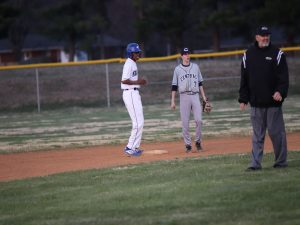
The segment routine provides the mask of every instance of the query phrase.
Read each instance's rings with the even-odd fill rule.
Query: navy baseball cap
[[[270,35],[271,33],[271,32],[267,26],[261,26],[257,28],[256,34],[259,35],[263,36],[264,35]]]
[[[189,48],[185,47],[183,49],[182,47],[181,54],[181,55],[188,54],[190,54]]]

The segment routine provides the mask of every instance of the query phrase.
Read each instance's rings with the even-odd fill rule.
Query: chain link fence
[[[41,111],[44,109],[48,109],[60,107],[89,106],[106,107],[112,107],[123,105],[122,96],[120,85],[123,63],[115,62],[117,63],[91,64],[79,64],[63,66],[54,64],[48,67],[41,67],[19,68],[4,69],[0,70],[0,110],[33,110]],[[210,99],[231,98],[237,98],[240,78],[240,73],[241,55],[232,55],[234,56],[221,57],[193,58],[192,61],[198,64],[204,78],[204,86],[206,94]],[[171,92],[171,84],[174,68],[180,63],[179,58],[169,60],[138,62],[139,76],[145,77],[148,81],[147,85],[141,88],[142,101],[144,105],[157,104],[170,104]],[[288,52],[287,57],[290,74],[290,94],[298,94],[300,90],[299,86],[300,58],[295,52]]]

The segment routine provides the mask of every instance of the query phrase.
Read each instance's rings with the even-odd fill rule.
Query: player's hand
[[[241,111],[245,110],[245,109],[247,105],[247,104],[244,103],[240,103],[240,110],[243,110]]]
[[[275,101],[282,101],[282,97],[280,93],[281,92],[276,91],[278,92],[275,92],[273,96],[272,96]]]
[[[208,113],[210,113],[212,109],[212,107],[210,103],[206,97],[205,100],[203,98],[202,105],[202,111]]]
[[[171,109],[174,110],[176,109],[176,105],[173,101],[171,104]]]
[[[146,85],[147,84],[147,80],[143,78],[141,78],[138,80],[138,84],[142,85]]]

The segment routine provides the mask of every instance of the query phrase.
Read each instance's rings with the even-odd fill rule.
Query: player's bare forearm
[[[175,101],[176,91],[172,91],[171,96],[171,109],[175,110],[176,106]]]
[[[201,86],[199,87],[201,95],[203,100],[206,101],[207,99],[206,95],[205,94],[203,86]]]
[[[138,80],[134,81],[129,79],[121,81],[123,84],[132,85],[146,85],[147,81],[143,78],[139,78]]]

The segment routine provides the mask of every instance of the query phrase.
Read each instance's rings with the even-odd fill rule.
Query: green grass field
[[[131,121],[125,107],[117,108],[71,108],[56,110],[43,111],[40,113],[33,112],[13,113],[0,113],[0,153],[4,153],[30,151],[49,149],[69,148],[83,147],[106,144],[122,144],[127,142],[131,127]],[[249,110],[241,112],[235,98],[230,100],[212,101],[213,109],[212,113],[203,115],[203,133],[204,137],[243,135],[250,135],[251,131],[249,114]],[[163,141],[167,141],[176,140],[181,138],[181,126],[179,110],[172,111],[167,103],[166,105],[145,105],[144,109],[145,123],[142,142]],[[295,95],[288,97],[283,107],[286,126],[288,132],[296,131],[300,131],[300,110],[299,95]],[[194,124],[191,119],[190,127],[194,129]]]
[[[66,173],[42,177],[0,183],[0,225],[109,225],[120,224],[124,225],[149,224],[188,225],[193,224],[230,225],[234,224],[247,225],[298,225],[300,220],[300,152],[288,152],[289,167],[285,169],[272,169],[273,154],[265,154],[263,161],[263,170],[256,172],[244,172],[250,160],[249,154],[204,157],[158,162],[105,169]],[[73,147],[80,147],[103,144],[120,144],[127,140],[131,125],[125,107],[112,109],[100,108],[72,108],[34,113],[0,113],[0,153],[4,153]],[[249,111],[240,112],[235,100],[213,101],[213,113],[204,115],[204,137],[212,136],[249,135],[251,131],[249,120]],[[178,111],[171,111],[168,105],[144,106],[145,120],[144,142],[150,142],[158,138],[162,141],[172,140],[181,138],[181,127]],[[291,132],[300,130],[300,109],[299,96],[290,96],[283,107],[287,131]]]
[[[146,225],[155,224],[189,225],[193,224],[230,225],[234,224],[247,225],[283,225],[298,225],[300,220],[300,152],[289,152],[289,167],[284,169],[272,169],[273,154],[265,154],[263,161],[263,170],[256,172],[245,172],[246,166],[250,160],[249,155],[233,155],[192,158],[181,160],[163,161],[146,164],[134,165],[107,169],[68,173],[16,181],[0,183],[0,225],[111,225],[115,224],[130,225],[142,224]]]

